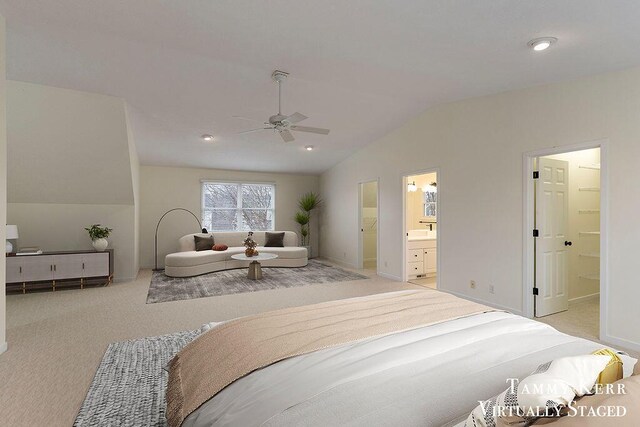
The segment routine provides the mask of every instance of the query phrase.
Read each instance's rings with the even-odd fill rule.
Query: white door
[[[437,248],[428,248],[424,250],[424,273],[437,273]]]
[[[6,257],[6,283],[19,283],[23,282],[23,273],[22,275],[23,267],[23,260],[21,256]]]
[[[58,280],[76,278],[81,278],[83,275],[83,254],[65,254],[63,255],[53,255],[54,271],[54,279]]]
[[[568,232],[568,162],[546,158],[538,158],[539,179],[536,180],[536,228],[539,234],[536,239],[535,252],[536,262],[535,275],[535,282],[538,293],[535,297],[535,316],[540,317],[567,310],[568,306],[568,296],[569,260],[568,251],[570,247]]]
[[[53,256],[48,256],[34,255],[32,256],[22,256],[23,262],[23,273],[22,277],[25,282],[38,281],[44,281],[53,280]]]
[[[84,270],[83,277],[87,278],[94,277],[104,277],[109,276],[109,256],[110,256],[108,252],[100,252],[98,253],[88,253],[83,255],[83,266]]]

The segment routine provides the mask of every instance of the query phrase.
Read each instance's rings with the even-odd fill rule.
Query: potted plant
[[[300,228],[300,240],[301,246],[307,248],[308,254],[311,255],[311,248],[308,244],[308,237],[309,231],[308,229],[310,217],[308,213],[303,211],[300,211],[295,214],[294,218],[295,222],[299,224]]]
[[[100,224],[95,224],[90,227],[85,228],[89,235],[92,241],[92,244],[96,251],[104,251],[108,247],[108,243],[107,238],[113,230],[107,227],[101,227]]]
[[[312,211],[313,211],[321,206],[323,202],[318,194],[314,192],[308,192],[301,196],[298,202],[298,206],[300,211],[296,216],[296,222],[300,223],[297,218],[299,214],[305,214],[307,217],[307,224],[303,226],[301,224],[301,237],[303,240],[303,246],[307,247],[309,258],[312,258],[310,225],[312,217]]]
[[[246,249],[245,250],[245,255],[248,257],[258,256],[258,251],[256,250],[257,244],[253,239],[252,236],[253,236],[253,232],[249,232],[247,237],[243,242],[244,245]]]

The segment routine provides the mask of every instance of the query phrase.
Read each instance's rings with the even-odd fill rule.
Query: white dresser
[[[57,287],[68,286],[78,286],[83,287],[90,284],[107,285],[111,282],[113,275],[113,249],[102,252],[84,251],[47,252],[36,255],[27,255],[19,256],[12,254],[6,257],[6,291],[20,291],[24,293],[31,289],[50,289],[55,291]]]
[[[406,259],[407,263],[407,273],[408,279],[414,279],[420,277],[428,277],[436,275],[437,271],[437,241],[434,239],[425,239],[423,240],[411,240],[407,242],[407,255]]]

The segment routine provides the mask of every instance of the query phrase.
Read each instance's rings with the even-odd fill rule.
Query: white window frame
[[[271,207],[266,210],[271,210],[273,218],[271,229],[266,230],[249,230],[252,231],[275,231],[276,213],[275,204],[276,196],[276,185],[272,182],[260,182],[238,181],[216,180],[201,180],[201,210],[200,217],[204,227],[205,221],[204,214],[206,210],[205,205],[205,193],[204,188],[206,184],[232,184],[238,186],[238,191],[237,204],[236,208],[216,208],[216,210],[236,210],[237,224],[242,224],[243,220],[242,213],[245,210],[263,210],[263,208],[242,208],[242,186],[247,185],[259,185],[272,187],[273,191],[273,196],[271,202]],[[241,232],[246,230],[208,230],[211,231],[228,231],[233,232],[237,231]]]

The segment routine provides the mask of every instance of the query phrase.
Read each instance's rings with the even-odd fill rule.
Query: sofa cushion
[[[191,234],[181,237],[178,242],[178,250],[181,252],[195,251],[195,247],[194,236],[208,237],[213,235],[216,244],[224,244],[230,247],[242,246],[242,242],[247,236],[248,232],[214,232],[207,234],[199,233]],[[285,247],[298,247],[298,237],[296,233],[291,231],[285,231],[284,239],[283,242]],[[253,237],[259,246],[264,246],[266,240],[264,231],[255,231]]]
[[[265,235],[265,241],[266,239],[264,246],[267,247],[284,247],[284,237],[285,233],[283,232],[266,232]]]
[[[278,255],[279,258],[284,259],[292,259],[307,258],[307,249],[303,247],[257,247],[259,253],[270,253]]]
[[[196,235],[194,237],[195,249],[196,251],[200,251],[211,250],[215,243],[214,241],[214,237],[213,236],[203,237]]]
[[[167,255],[165,258],[165,265],[169,266],[184,267],[195,266],[209,263],[220,262],[224,262],[230,259],[231,255],[236,254],[243,253],[245,248],[243,247],[231,247],[224,251],[201,251],[199,252],[195,251],[179,252]]]

